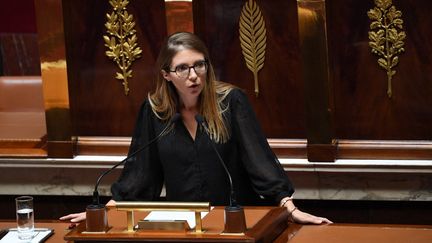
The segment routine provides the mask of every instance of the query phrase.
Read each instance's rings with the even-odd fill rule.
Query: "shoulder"
[[[228,104],[234,101],[235,102],[236,101],[247,100],[247,97],[243,90],[231,84],[218,81],[216,84],[216,88],[219,98]]]
[[[146,98],[142,103],[140,107],[140,113],[148,114],[148,113],[152,111],[151,104],[149,98]]]
[[[234,107],[232,108],[239,107],[249,107],[250,105],[249,100],[247,95],[242,89],[235,87],[229,93],[226,98],[228,104],[232,106]]]
[[[247,96],[245,92],[241,89],[237,87],[236,87],[232,89],[229,94],[231,98],[231,99],[238,100],[242,100],[246,99],[247,101]]]
[[[248,119],[251,115],[254,116],[254,112],[252,106],[246,93],[241,89],[237,87],[233,86],[226,95],[223,99],[222,104],[223,102],[223,107],[227,108],[226,109],[225,111],[229,111],[230,114],[238,119]]]
[[[138,114],[138,119],[143,120],[154,119],[152,118],[156,117],[153,111],[150,100],[147,97],[142,103],[139,109]]]

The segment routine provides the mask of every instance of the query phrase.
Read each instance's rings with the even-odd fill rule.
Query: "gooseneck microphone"
[[[226,165],[216,147],[208,132],[208,128],[204,119],[201,115],[197,114],[195,117],[195,119],[199,125],[201,125],[210,141],[210,143],[217,156],[219,161],[223,167],[227,176],[229,180],[230,190],[230,198],[229,203],[230,203],[229,207],[236,207],[238,206],[236,201],[234,189],[232,181],[232,178],[230,173],[226,166]]]
[[[101,174],[97,180],[94,190],[93,195],[93,204],[98,205],[100,204],[99,198],[98,187],[102,178],[106,175],[108,174],[117,167],[119,166],[135,155],[143,150],[158,140],[163,136],[164,136],[173,123],[174,125],[181,117],[180,113],[175,113],[163,130],[159,133],[160,134],[151,140],[146,144],[130,154],[124,159],[113,166],[113,167]]]
[[[181,117],[179,113],[176,113],[170,120],[163,130],[156,137],[151,140],[146,144],[130,154],[124,159],[113,166],[113,167],[106,171],[98,177],[94,190],[93,195],[93,204],[95,205],[99,205],[100,203],[99,198],[98,187],[100,183],[102,178],[116,168],[127,161],[129,159],[149,146],[158,140],[163,136],[164,136],[173,123],[174,125],[180,118]]]
[[[173,124],[175,124],[181,117],[180,113],[173,114],[173,116],[161,132],[154,138],[138,149],[131,153],[124,159],[116,164],[112,167],[100,175],[97,180],[94,188],[93,195],[92,204],[87,206],[86,211],[87,214],[86,218],[87,232],[100,232],[105,230],[107,226],[107,222],[105,212],[105,206],[100,204],[98,189],[98,187],[103,177],[105,176],[134,156],[138,153],[142,151],[165,135]]]
[[[246,229],[245,217],[243,208],[239,205],[238,205],[236,200],[234,188],[231,175],[226,165],[216,147],[214,142],[211,138],[210,133],[209,135],[209,130],[203,117],[199,114],[195,115],[195,119],[199,125],[203,128],[209,140],[211,145],[217,156],[219,161],[223,167],[227,176],[229,180],[230,190],[230,195],[229,206],[225,207],[225,226],[224,233],[245,233]]]

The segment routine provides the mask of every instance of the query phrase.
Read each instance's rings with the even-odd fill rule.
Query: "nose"
[[[197,77],[198,76],[194,68],[192,67],[190,67],[189,72],[189,79],[195,80]]]

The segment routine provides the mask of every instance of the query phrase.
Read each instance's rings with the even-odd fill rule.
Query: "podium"
[[[292,224],[273,242],[276,243],[331,243],[394,243],[398,242],[421,243],[430,243],[432,239],[432,225],[412,225],[378,224],[341,224],[319,225],[305,225]]]
[[[162,231],[160,230],[127,232],[127,224],[126,213],[110,207],[108,210],[108,218],[109,230],[105,233],[85,233],[85,223],[82,223],[65,235],[64,240],[71,242],[118,242],[138,242],[142,241],[149,242],[271,242],[279,236],[288,226],[288,214],[286,208],[274,207],[245,207],[245,212],[247,231],[243,234],[229,234],[223,233],[224,227],[224,207],[214,207],[202,220],[203,233],[198,233],[191,231],[182,232],[174,231]],[[133,214],[135,222],[145,217],[149,212],[137,212]]]

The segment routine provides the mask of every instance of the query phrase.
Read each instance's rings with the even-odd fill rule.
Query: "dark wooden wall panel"
[[[37,41],[37,35],[33,33],[0,33],[0,75],[9,76],[38,76],[41,74],[38,48]]]
[[[248,0],[195,0],[179,9],[178,3],[166,3],[162,0],[134,0],[129,3],[128,12],[134,15],[139,45],[144,54],[132,66],[134,78],[130,79],[130,95],[124,96],[122,83],[114,78],[117,66],[104,55],[106,50],[102,37],[105,33],[106,13],[112,12],[108,1],[88,0],[60,0],[63,5],[65,27],[70,105],[74,136],[130,136],[140,104],[154,85],[154,63],[161,44],[168,33],[181,29],[192,28],[208,45],[217,76],[221,80],[235,84],[246,91],[267,137],[312,140],[307,136],[306,115],[311,115],[305,108],[305,98],[317,99],[306,91],[302,75],[301,52],[299,46],[297,5],[295,0],[255,0],[259,6],[265,19],[267,31],[267,46],[265,67],[259,72],[260,94],[255,97],[253,75],[245,65],[240,46],[238,22],[242,7]],[[427,0],[392,0],[395,7],[403,12],[404,30],[407,35],[405,42],[405,52],[400,55],[400,63],[395,69],[397,73],[393,78],[393,98],[388,98],[386,93],[387,83],[386,73],[377,63],[377,56],[373,55],[368,44],[369,19],[366,12],[374,6],[374,0],[326,0],[331,90],[326,91],[316,88],[317,92],[326,92],[334,105],[331,115],[335,131],[334,138],[340,141],[339,152],[347,143],[356,155],[360,148],[351,144],[357,140],[371,140],[371,147],[375,152],[381,140],[404,140],[408,143],[427,142],[432,140],[432,67],[431,63],[432,17],[430,13],[432,2]],[[0,0],[2,4],[0,22],[0,75],[40,75],[39,56],[35,41],[34,3],[28,0],[15,3]],[[48,61],[57,62],[58,50],[51,50],[44,54]],[[362,158],[377,157],[369,151],[362,154]],[[191,4],[193,8],[193,23],[189,22]],[[405,156],[409,159],[413,151],[408,149]],[[51,11],[45,11],[48,19]],[[46,40],[40,40],[43,46]],[[424,150],[430,154],[428,147]]]
[[[252,72],[245,65],[241,50],[239,38],[239,19],[242,7],[248,1],[238,0],[193,0],[193,7],[195,33],[207,43],[217,76],[220,80],[234,84],[245,90],[256,112],[261,125],[267,137],[274,138],[305,138],[304,87],[301,78],[301,72],[298,33],[297,8],[295,0],[256,1],[260,8],[265,21],[267,32],[267,47],[264,67],[259,73],[260,92],[257,98],[254,92],[254,80]]]
[[[340,139],[403,140],[432,140],[432,83],[431,48],[432,34],[430,27],[432,23],[432,18],[431,14],[432,2],[425,0],[394,0],[393,4],[397,10],[401,10],[404,23],[404,29],[407,35],[405,42],[405,52],[399,55],[400,63],[395,69],[396,73],[392,80],[393,96],[390,100],[387,96],[387,76],[385,72],[377,63],[377,57],[372,53],[368,43],[368,34],[370,21],[366,12],[374,7],[374,1],[346,0],[332,0],[327,2],[328,35],[331,66],[334,88],[336,137]]]
[[[166,25],[164,0],[132,0],[127,7],[128,13],[133,14],[136,25],[138,45],[142,50],[142,57],[132,64],[133,76],[129,81],[130,93],[125,97],[122,82],[114,78],[118,68],[116,64],[105,56],[106,49],[102,36],[106,34],[105,24],[106,20],[106,13],[111,13],[111,7],[107,1],[91,0],[64,0],[63,4],[65,27],[69,87],[71,110],[74,135],[83,136],[131,136],[139,107],[146,97],[147,93],[154,88],[154,63],[162,42],[166,36]]]
[[[192,2],[182,2],[178,1],[176,2],[167,2],[165,3],[167,22],[167,30],[168,34],[172,34],[176,32],[182,31],[193,32],[193,15]]]
[[[22,0],[18,1],[0,0],[0,75],[3,76],[40,75],[40,69],[39,56],[37,44],[35,8],[33,0]]]
[[[0,0],[0,33],[37,33],[36,26],[35,13],[35,9],[34,0],[21,0],[17,1],[5,0]]]

